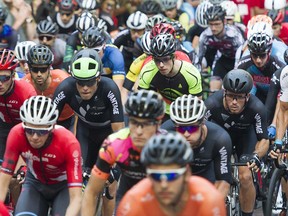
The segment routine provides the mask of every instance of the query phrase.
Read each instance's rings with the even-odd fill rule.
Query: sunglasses
[[[160,182],[164,180],[168,182],[169,182],[173,181],[177,179],[187,171],[186,167],[182,167],[184,168],[175,169],[165,170],[159,170],[151,169],[147,168],[146,171],[148,176],[149,176],[155,181]]]
[[[93,48],[93,49],[99,53],[99,52],[103,50],[104,45],[101,46],[100,46]]]
[[[171,60],[171,59],[170,55],[169,57],[159,58],[153,58],[153,59],[155,63],[156,64],[160,64],[162,62],[164,64]]]
[[[235,101],[241,100],[239,101],[244,100],[245,100],[247,96],[245,95],[246,96],[238,95],[230,94],[226,93],[225,95],[225,99],[226,97],[227,99],[232,101],[237,100]]]
[[[264,59],[267,57],[268,53],[251,53],[252,58],[257,59],[257,58]]]
[[[47,41],[49,41],[53,39],[54,37],[53,36],[49,36],[45,35],[46,36],[40,35],[42,36],[38,36],[39,40],[43,41],[45,37]]]
[[[148,127],[154,125],[158,124],[157,123],[156,121],[150,121],[140,122],[134,119],[129,119],[129,123],[133,126],[138,128],[140,126],[142,128]]]
[[[195,132],[199,129],[200,125],[192,125],[190,126],[176,126],[176,131],[182,134],[183,134],[187,131],[190,135],[191,134]]]
[[[30,67],[31,72],[36,73],[40,72],[41,73],[46,73],[48,71],[49,67]]]
[[[9,81],[12,77],[12,75],[8,76],[4,75],[0,75],[0,82],[3,83]]]
[[[60,12],[60,15],[63,16],[64,16],[64,15],[68,17],[72,15],[72,13],[70,13]]]
[[[97,80],[96,79],[93,79],[89,80],[77,80],[76,82],[79,86],[84,87],[84,86],[91,87],[97,83]]]
[[[53,127],[53,125],[52,125],[48,128],[34,128],[26,126],[23,122],[22,125],[22,126],[26,134],[33,136],[35,133],[38,136],[43,136],[48,134],[52,131]]]

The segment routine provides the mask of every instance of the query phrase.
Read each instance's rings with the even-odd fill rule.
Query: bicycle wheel
[[[286,209],[286,199],[285,194],[282,193],[281,184],[281,179],[285,172],[285,170],[278,169],[276,168],[273,173],[272,176],[269,187],[267,198],[266,207],[265,216],[269,216],[278,215],[281,211]]]

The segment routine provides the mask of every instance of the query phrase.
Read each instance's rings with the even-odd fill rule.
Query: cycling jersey
[[[3,216],[10,216],[10,215],[7,208],[6,207],[3,202],[0,202],[0,215]]]
[[[62,19],[61,21],[61,15],[58,11],[52,19],[54,23],[55,22],[58,26],[58,30],[59,28],[58,34],[63,34],[67,35],[67,37],[76,30],[76,21],[78,17],[78,15],[74,14],[73,15],[70,20],[67,24],[63,23]]]
[[[287,102],[288,102],[288,78],[287,80],[288,76],[288,66],[286,66],[282,69],[281,70],[280,83],[281,93],[280,97],[280,101]]]
[[[12,176],[20,155],[26,163],[28,171],[32,174],[34,178],[44,184],[55,184],[67,180],[68,187],[82,187],[81,151],[79,143],[73,134],[66,129],[60,126],[56,126],[51,135],[48,139],[43,147],[39,149],[32,148],[27,139],[21,123],[12,128],[9,134],[7,141],[7,145],[2,166],[1,171]]]
[[[105,29],[108,33],[112,33],[110,32],[117,30],[117,23],[115,26],[115,22],[116,20],[111,17],[110,14],[107,13],[103,11],[101,11],[99,17],[101,19],[105,22],[105,28],[107,29]]]
[[[137,58],[136,58],[130,66],[129,70],[126,76],[126,79],[124,80],[123,87],[130,91],[132,91],[132,89],[135,83],[139,76],[140,72],[144,65],[151,61],[152,59],[153,61],[152,56],[146,56],[148,55],[144,53]],[[186,61],[191,63],[191,62],[188,56],[183,52],[179,51],[175,51],[175,59]]]
[[[184,94],[191,94],[197,96],[202,96],[202,88],[201,75],[197,69],[190,63],[181,60],[181,66],[178,73],[173,77],[167,77],[162,75],[159,71],[154,61],[151,61],[144,66],[141,71],[140,76],[139,85],[138,89],[151,89],[157,91],[162,95],[164,100],[166,104],[166,114],[170,114],[170,104],[175,101],[177,97],[181,96]]]
[[[288,23],[282,23],[281,25],[281,29],[280,33],[278,37],[282,40],[283,40],[283,41],[287,46],[288,44]]]
[[[35,88],[35,89],[37,93],[37,95],[43,95],[52,99],[53,97],[54,92],[59,84],[65,79],[70,76],[65,72],[61,70],[57,69],[55,70],[50,70],[51,82],[49,86],[43,91],[39,91],[39,90]],[[58,120],[61,121],[62,121],[66,120],[74,115],[74,114],[73,110],[68,106],[70,105],[65,105],[65,106]],[[32,82],[31,74],[29,73],[22,79],[24,80],[29,83],[30,83],[35,87],[34,82]]]
[[[10,26],[6,24],[5,23],[2,27],[2,31],[0,33],[0,43],[7,44],[8,44],[8,46],[7,48],[11,50],[15,50],[14,49],[17,43],[18,39],[18,35],[17,31],[16,31]]]
[[[277,56],[270,55],[269,59],[265,66],[262,68],[258,68],[253,62],[253,61],[249,55],[242,58],[239,63],[237,68],[246,70],[247,71],[252,75],[254,83],[254,86],[251,92],[255,95],[256,95],[264,104],[267,97],[268,92],[270,83],[270,79],[271,79],[274,72],[278,69],[284,66],[284,63],[279,60]]]
[[[101,60],[102,60],[103,67],[103,71],[102,75],[107,76],[108,76],[113,79],[120,79],[124,80],[125,78],[126,73],[125,72],[124,59],[122,54],[118,49],[117,47],[110,44],[105,45],[104,54]]]
[[[186,216],[190,215],[197,216],[225,216],[226,214],[225,206],[223,197],[211,183],[204,179],[196,176],[192,176],[187,183],[188,184],[189,198],[177,216]],[[117,211],[117,216],[151,216],[149,215],[158,216],[165,216],[164,212],[161,209],[157,199],[154,192],[152,183],[150,179],[146,178],[133,187],[130,191],[128,191],[121,201]]]

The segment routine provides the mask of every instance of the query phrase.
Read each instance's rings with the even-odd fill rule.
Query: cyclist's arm
[[[121,129],[125,127],[124,122],[114,122],[116,123],[111,123],[111,125],[113,132],[119,131]]]
[[[82,194],[81,187],[70,187],[69,190],[69,194],[70,202],[66,211],[66,216],[75,216],[79,215],[81,206]]]
[[[269,148],[269,140],[267,139],[262,139],[256,143],[255,149],[254,153],[257,153],[260,158],[261,158],[266,155],[267,152]]]
[[[8,191],[8,189],[12,175],[1,172],[0,175],[0,189],[1,187],[0,194],[0,201],[4,202]]]
[[[283,137],[287,128],[288,124],[288,102],[281,101],[281,98],[280,101],[280,108],[277,116],[276,129],[277,127],[276,134],[276,139],[278,139],[282,140]]]
[[[217,181],[219,180],[215,181],[214,185],[216,188],[221,194],[224,200],[225,199],[226,199],[227,196],[229,192],[230,186],[231,185],[227,182],[223,180]]]

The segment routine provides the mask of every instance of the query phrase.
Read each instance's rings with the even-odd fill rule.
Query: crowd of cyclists
[[[286,11],[286,0],[172,0],[97,0],[17,1],[4,0],[0,6],[0,215],[95,215],[97,208],[102,208],[102,215],[136,216],[141,215],[172,215],[225,216],[227,200],[232,182],[231,156],[247,165],[239,167],[239,200],[242,216],[253,216],[260,193],[255,183],[255,172],[259,177],[261,168],[268,158],[277,159],[283,146],[283,139],[288,123],[288,15]],[[89,180],[83,188],[82,173],[89,173]],[[282,181],[282,188],[288,199],[287,181]],[[20,172],[25,174],[24,180],[14,180]],[[108,196],[102,196],[104,188],[108,188]],[[278,215],[287,215],[287,207]],[[204,86],[204,79],[208,79],[209,86]],[[96,205],[102,199],[102,206]]]

